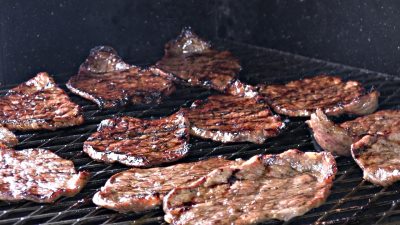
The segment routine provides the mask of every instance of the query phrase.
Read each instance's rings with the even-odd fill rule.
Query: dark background
[[[163,43],[177,36],[183,26],[191,26],[199,34],[207,39],[223,38],[277,49],[396,75],[400,73],[400,1],[390,0],[386,1],[360,0],[316,1],[300,0],[296,1],[274,0],[229,1],[225,0],[168,0],[164,1],[142,0],[97,1],[81,0],[52,1],[36,0],[25,1],[19,0],[0,0],[0,81],[2,85],[22,82],[40,71],[47,71],[53,74],[61,74],[72,75],[87,55],[90,49],[97,45],[110,45],[117,49],[121,56],[132,63],[143,63],[154,62],[163,55]]]

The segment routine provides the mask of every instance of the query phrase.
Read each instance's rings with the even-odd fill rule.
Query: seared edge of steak
[[[94,195],[93,200],[95,204],[103,207],[121,212],[141,212],[155,208],[162,204],[162,199],[169,191],[178,186],[182,187],[190,184],[194,181],[210,172],[214,169],[223,166],[242,163],[242,160],[228,160],[222,157],[216,157],[205,160],[195,162],[178,164],[166,167],[158,167],[146,169],[134,168],[115,174],[109,178],[105,185]]]
[[[15,201],[28,200],[40,203],[51,203],[63,196],[71,197],[77,194],[86,184],[90,176],[88,172],[84,171],[76,172],[72,161],[63,159],[49,150],[43,149],[27,149],[18,151],[11,149],[0,149],[0,199],[7,201]]]
[[[225,95],[214,95],[204,100],[198,100],[194,102],[189,109],[185,109],[189,118],[190,126],[190,133],[195,136],[225,143],[234,142],[243,142],[247,141],[259,144],[262,144],[267,138],[277,136],[285,125],[281,120],[280,116],[273,115],[263,98],[257,96],[253,98],[247,98]]]
[[[330,152],[337,155],[345,156],[349,156],[351,155],[350,151],[351,145],[354,141],[352,136],[346,130],[330,121],[321,109],[317,109],[315,113],[311,114],[310,120],[305,121],[312,130],[313,135],[318,144],[326,151]]]
[[[370,114],[376,111],[379,105],[379,95],[380,95],[378,91],[372,91],[368,93],[355,99],[351,102],[342,106],[345,112],[349,114],[360,115],[365,115]]]
[[[0,143],[1,143],[8,147],[13,147],[17,145],[18,143],[18,139],[15,134],[6,128],[1,126],[0,127]]]
[[[167,117],[154,120],[149,120],[130,117],[120,117],[104,120],[99,124],[97,132],[93,133],[84,143],[83,149],[92,159],[109,163],[119,162],[128,166],[143,167],[147,167],[161,164],[167,162],[172,162],[182,158],[188,153],[189,147],[189,121],[182,110]],[[141,125],[147,127],[143,129],[150,129],[149,133],[143,133],[133,130],[129,127],[125,127],[123,133],[117,130],[129,123],[130,119],[137,125]],[[128,149],[131,139],[136,137],[140,139],[134,141],[144,142],[136,147],[141,147],[144,152],[140,152],[136,153]],[[174,149],[168,149],[168,144],[161,142],[166,140],[158,140],[161,137],[157,137],[157,132],[163,132],[164,135],[170,135],[170,140],[166,143],[175,144]],[[162,126],[156,133],[157,126],[163,125],[161,123],[172,124],[175,130],[163,130]],[[162,146],[155,146],[151,143],[155,137],[160,143],[156,142]],[[127,138],[118,135],[124,135],[126,131]],[[162,152],[156,148],[164,148]],[[132,135],[128,132],[133,131],[133,137]],[[152,123],[158,123],[155,127]],[[108,149],[112,147],[113,150]],[[139,129],[137,127],[133,129]]]
[[[363,171],[363,175],[364,179],[377,185],[388,186],[400,180],[400,176],[399,172],[400,168],[400,133],[397,132],[381,135],[367,135],[351,145],[351,151],[353,158]]]
[[[6,95],[0,99],[0,103],[4,109],[0,119],[0,123],[12,130],[21,130],[25,131],[42,129],[53,130],[66,127],[80,125],[84,122],[84,118],[81,112],[80,106],[71,101],[65,91],[58,87],[53,78],[46,72],[39,73],[33,78],[8,91]],[[15,106],[20,108],[11,107],[7,101],[12,102],[17,102]],[[8,111],[13,111],[14,114],[10,117]],[[40,107],[37,109],[34,107]],[[16,110],[19,112],[14,112]]]
[[[169,192],[164,198],[163,203],[163,209],[166,214],[164,218],[168,223],[177,224],[187,224],[200,221],[201,222],[228,224],[249,224],[258,223],[270,219],[278,219],[287,221],[296,216],[302,215],[311,209],[320,206],[326,199],[329,195],[333,180],[337,171],[336,163],[332,155],[326,152],[321,153],[307,152],[305,153],[298,150],[289,150],[285,152],[277,155],[261,155],[255,156],[238,166],[232,166],[222,167],[211,172],[187,187],[178,187]],[[275,210],[260,212],[251,211],[247,214],[242,213],[246,208],[250,207],[251,202],[235,202],[239,205],[225,205],[225,201],[229,198],[231,193],[238,199],[235,201],[240,201],[240,196],[236,196],[230,189],[236,187],[239,195],[241,187],[246,190],[248,185],[257,185],[253,183],[261,180],[265,173],[271,173],[271,178],[278,175],[285,166],[291,167],[292,170],[302,173],[308,177],[312,174],[317,179],[318,189],[314,190],[315,194],[305,201],[300,203],[300,206],[296,206],[296,202],[293,198],[287,201],[287,206],[279,210]],[[204,207],[211,208],[215,214],[211,215],[207,214],[196,207]],[[259,190],[256,197],[251,199],[256,203],[258,195],[261,195],[262,190]],[[215,210],[212,201],[216,201],[219,208]],[[248,183],[242,183],[235,185],[236,182],[243,182],[247,180],[252,181]],[[216,195],[221,195],[223,199],[213,199]],[[225,211],[229,214],[228,216],[218,210]],[[276,167],[277,171],[273,172],[271,167]],[[307,182],[308,178],[304,177],[304,181],[297,182]],[[260,203],[261,204],[271,204],[270,202]],[[279,199],[280,204],[285,199]],[[273,188],[268,191],[274,192]],[[263,210],[261,207],[256,209]]]

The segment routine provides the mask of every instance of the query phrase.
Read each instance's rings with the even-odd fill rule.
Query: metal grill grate
[[[17,133],[20,141],[18,149],[37,147],[50,149],[62,157],[73,160],[78,170],[89,170],[93,176],[81,193],[71,198],[62,198],[53,204],[40,204],[29,202],[10,203],[0,202],[0,224],[144,224],[156,224],[163,223],[163,213],[161,209],[155,210],[142,214],[120,214],[113,211],[97,207],[91,202],[91,197],[106,181],[113,174],[128,168],[119,164],[109,165],[94,161],[81,151],[83,142],[97,128],[97,124],[102,120],[117,115],[126,115],[144,118],[155,118],[168,115],[178,110],[181,105],[189,105],[193,100],[208,97],[212,92],[204,89],[181,87],[169,98],[159,105],[139,106],[133,106],[121,109],[100,111],[94,104],[71,94],[73,100],[82,106],[86,120],[85,125],[68,129],[64,129],[53,132],[42,131],[29,133]],[[261,48],[244,44],[220,40],[214,45],[230,50],[240,58],[244,69],[241,73],[241,79],[251,84],[262,83],[277,83],[323,73],[338,75],[348,79],[360,80],[369,88],[377,88],[381,93],[380,108],[396,108],[400,106],[400,79],[388,75],[317,60],[269,49]],[[398,183],[386,188],[378,187],[362,180],[362,172],[351,158],[338,157],[337,162],[339,170],[331,194],[326,203],[302,216],[285,223],[278,221],[269,221],[264,224],[355,224],[364,223],[371,224],[375,223],[396,224],[400,223],[400,196]],[[224,144],[192,138],[189,156],[179,162],[188,162],[218,155],[224,155],[232,159],[240,157],[245,158],[261,153],[278,153],[291,148],[297,148],[310,151],[314,149],[307,126],[303,123],[305,119],[288,118],[289,122],[285,131],[279,136],[269,140],[264,144],[260,145],[248,143]]]

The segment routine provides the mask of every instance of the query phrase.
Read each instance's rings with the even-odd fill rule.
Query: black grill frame
[[[182,105],[187,106],[196,99],[203,99],[215,92],[201,88],[181,87],[171,96],[158,105],[130,106],[125,108],[106,110],[99,110],[95,104],[85,100],[69,92],[64,85],[61,85],[76,103],[82,106],[83,111],[86,121],[84,125],[72,128],[62,129],[53,132],[45,131],[17,133],[20,143],[16,149],[35,148],[42,148],[49,149],[64,158],[73,160],[77,169],[90,171],[92,176],[86,187],[77,196],[69,198],[63,197],[53,204],[40,204],[26,201],[15,203],[0,202],[0,225],[5,224],[61,224],[158,224],[163,223],[163,213],[161,209],[139,214],[132,213],[122,214],[95,206],[91,201],[91,197],[106,181],[111,175],[129,168],[118,164],[109,165],[94,161],[81,151],[83,143],[91,133],[95,131],[100,121],[114,116],[125,115],[143,118],[156,118],[169,115],[178,110]],[[281,83],[300,78],[324,73],[340,76],[347,80],[351,79],[360,81],[368,88],[375,88],[381,92],[379,109],[397,109],[400,105],[400,90],[396,90],[400,83],[400,78],[381,73],[351,67],[279,51],[226,40],[218,40],[214,42],[218,48],[230,50],[235,55],[240,58],[243,68],[240,75],[242,80],[251,84],[264,83]],[[396,183],[389,187],[378,187],[362,179],[362,172],[351,158],[337,157],[338,171],[331,193],[326,203],[304,215],[287,222],[272,220],[263,224],[396,224],[400,223],[400,184]],[[191,146],[189,156],[175,163],[195,161],[218,155],[224,155],[232,159],[241,157],[246,159],[255,154],[278,153],[291,148],[297,148],[304,151],[315,151],[309,130],[304,122],[305,118],[283,118],[289,121],[283,133],[277,137],[269,139],[262,145],[246,143],[223,144],[191,137]],[[71,74],[61,74],[55,76],[56,80],[61,83]],[[156,60],[156,57],[148,61],[135,64],[147,64]],[[349,117],[342,117],[337,120],[345,120]],[[8,88],[4,88],[1,93],[5,93]]]

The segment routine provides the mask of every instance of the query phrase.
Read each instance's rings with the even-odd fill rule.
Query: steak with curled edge
[[[112,108],[126,105],[130,103],[135,104],[142,104],[159,103],[164,96],[168,96],[175,91],[175,86],[173,82],[174,77],[154,67],[144,69],[125,63],[117,54],[113,48],[105,46],[99,46],[91,50],[90,54],[84,63],[80,67],[78,75],[72,77],[66,84],[69,89],[74,93],[82,97],[94,102],[101,108]]]
[[[326,151],[334,153],[338,155],[347,156],[351,155],[350,148],[351,150],[351,144],[357,141],[366,135],[382,135],[394,132],[398,132],[400,129],[400,110],[384,110],[378,111],[372,114],[356,118],[356,119],[339,124],[335,124],[320,110],[318,110],[314,113],[313,113],[307,123],[312,130],[314,138],[321,147]]]
[[[272,219],[278,219],[287,221],[294,217],[302,215],[312,209],[321,205],[326,199],[329,194],[337,170],[335,161],[332,155],[326,152],[319,153],[309,152],[304,153],[297,150],[289,150],[277,155],[258,155],[239,165],[222,167],[213,171],[186,187],[177,187],[164,197],[163,206],[166,221],[173,224],[253,224]]]
[[[53,202],[61,196],[73,196],[79,192],[85,185],[89,178],[89,173],[85,172],[76,172],[72,161],[63,159],[48,150],[42,149],[29,149],[17,151],[12,149],[0,149],[0,200],[7,201],[13,201],[28,200],[41,203],[48,203]]]
[[[225,143],[230,142],[243,142],[247,141],[260,144],[264,142],[269,137],[277,136],[284,125],[279,116],[274,116],[263,98],[257,96],[252,98],[247,98],[228,95],[213,95],[204,100],[196,100],[189,109],[187,109],[186,113],[190,122],[190,134],[208,139]]]
[[[354,81],[343,82],[339,77],[324,75],[320,75],[314,77],[293,81],[283,85],[259,85],[259,92],[264,95],[274,111],[277,113],[294,117],[306,117],[311,115],[317,109],[321,109],[325,114],[335,116],[346,114],[365,115],[374,112],[378,106],[378,102],[379,92],[375,91],[367,93],[361,83]]]
[[[188,84],[194,86],[200,86],[216,90],[225,93],[238,96],[244,96],[251,97],[257,94],[256,93],[253,87],[243,83],[236,78],[241,69],[241,67],[238,59],[233,56],[229,51],[218,51],[211,48],[211,44],[201,39],[188,28],[184,28],[178,38],[169,42],[165,46],[165,54],[163,58],[155,64],[157,67],[172,74],[181,80],[183,84]]]
[[[5,96],[0,97],[0,124],[12,130],[37,130],[41,129],[54,130],[58,128],[68,127],[82,124],[84,120],[79,106],[70,100],[67,94],[60,88],[56,84],[52,77],[43,72],[33,78],[22,84],[9,90]]]
[[[145,167],[157,165],[168,162],[172,162],[184,157],[188,153],[189,129],[189,123],[183,112],[180,111],[170,116],[159,119],[150,120],[128,117],[120,117],[103,120],[100,124],[97,131],[93,134],[84,142],[83,151],[87,153],[93,159],[110,163],[118,162],[130,166],[141,167]]]
[[[188,185],[192,182],[205,175],[217,168],[243,162],[240,160],[233,161],[218,157],[201,161],[174,165],[166,167],[158,167],[146,169],[134,168],[119,173],[112,176],[101,189],[101,190],[94,195],[93,200],[94,204],[121,212],[130,212],[128,211],[139,212],[148,210],[161,206],[163,197],[171,190],[176,187],[180,187]]]

